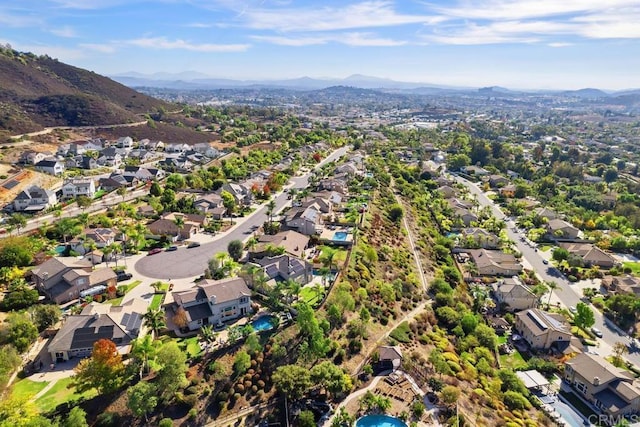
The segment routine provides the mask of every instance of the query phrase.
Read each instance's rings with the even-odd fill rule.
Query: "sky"
[[[213,77],[244,80],[296,78],[306,76],[317,78],[342,78],[355,74],[428,84],[479,87],[496,85],[516,89],[576,89],[588,87],[617,90],[640,87],[640,0],[326,0],[322,1],[258,0],[0,0],[0,43],[10,44],[14,49],[48,55],[67,63],[107,75],[170,73],[193,71]]]

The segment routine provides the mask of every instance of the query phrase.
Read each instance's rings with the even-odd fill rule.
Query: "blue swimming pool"
[[[58,255],[62,255],[65,251],[66,249],[66,245],[57,245],[54,250]]]
[[[335,233],[332,240],[337,241],[346,241],[349,233],[340,231],[339,232],[335,232]]]
[[[584,426],[584,422],[583,418],[564,402],[560,400],[558,400],[551,405],[554,410],[560,415],[562,419],[568,426],[573,427],[579,427]]]
[[[275,323],[275,319],[273,315],[264,315],[256,319],[251,322],[252,327],[257,331],[264,331],[269,330],[274,328]]]
[[[407,424],[397,418],[385,415],[368,415],[359,419],[356,423],[356,427],[407,427]]]

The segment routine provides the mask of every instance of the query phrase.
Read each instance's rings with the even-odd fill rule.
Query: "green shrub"
[[[164,418],[159,422],[158,427],[171,427],[173,426],[173,422],[172,419],[168,418]]]

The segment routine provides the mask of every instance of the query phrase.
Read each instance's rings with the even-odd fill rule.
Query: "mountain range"
[[[179,73],[165,73],[143,74],[135,72],[131,72],[110,76],[115,80],[130,87],[150,87],[185,90],[271,88],[297,90],[316,90],[334,86],[348,86],[366,89],[374,89],[390,91],[400,91],[421,94],[434,94],[450,92],[473,92],[477,93],[510,95],[525,94],[547,94],[571,96],[588,99],[605,98],[610,96],[633,95],[640,93],[640,89],[632,89],[621,91],[609,91],[592,88],[573,90],[514,90],[497,86],[481,88],[451,86],[427,83],[405,82],[359,74],[355,74],[345,78],[319,78],[303,77],[291,79],[271,80],[241,80],[214,78],[199,72],[190,71]]]

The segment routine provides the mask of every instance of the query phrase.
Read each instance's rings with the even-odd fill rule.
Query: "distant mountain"
[[[337,86],[349,86],[368,89],[415,90],[431,86],[438,89],[459,89],[454,87],[411,82],[401,82],[389,79],[356,74],[350,76],[343,79],[329,78],[318,79],[305,76],[293,79],[267,80],[240,80],[194,77],[196,78],[187,78],[189,73],[181,73],[172,75],[160,74],[145,75],[134,72],[111,76],[114,80],[131,87],[153,87],[173,89],[222,89],[233,88],[237,89],[248,88],[271,88],[301,90],[314,90]]]
[[[610,95],[601,90],[592,88],[585,88],[583,89],[575,90],[571,91],[567,91],[561,92],[562,95],[580,97],[580,98],[591,99],[604,98]]]
[[[114,124],[141,121],[141,114],[162,108],[170,108],[170,104],[143,94],[110,79],[92,72],[65,64],[49,57],[20,52],[2,47],[0,54],[0,133],[10,135],[39,130],[47,126],[84,126]]]

